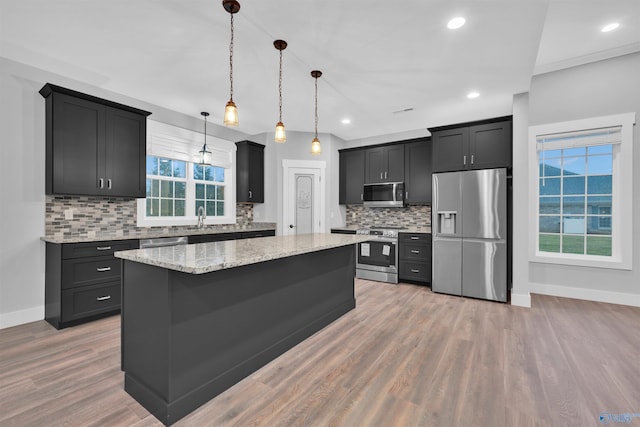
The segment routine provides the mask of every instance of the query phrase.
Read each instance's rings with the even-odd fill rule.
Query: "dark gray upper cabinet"
[[[264,145],[259,144],[249,141],[241,141],[236,143],[237,149],[236,160],[237,158],[236,171],[237,187],[236,198],[236,202],[264,203]]]
[[[151,113],[47,83],[40,91],[46,102],[46,194],[103,196],[122,197],[145,197],[146,118]]]
[[[362,198],[365,170],[365,150],[361,149],[355,150],[339,151],[339,204],[362,204]]]
[[[400,182],[404,181],[404,144],[396,144],[392,145],[388,145],[366,149],[365,154],[365,183]]]
[[[433,155],[433,172],[441,172],[474,169],[482,169],[502,167],[510,168],[512,163],[511,157],[512,147],[512,126],[511,117],[501,117],[501,118],[429,129],[432,133]]]
[[[414,205],[431,203],[431,176],[432,172],[431,155],[431,138],[426,138],[423,140],[409,143],[405,143],[405,159],[404,163],[405,167],[405,203]]]

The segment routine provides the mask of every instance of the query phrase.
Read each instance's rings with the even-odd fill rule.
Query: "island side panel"
[[[352,245],[197,275],[168,271],[171,329],[170,336],[169,397],[166,401],[166,418],[159,411],[159,419],[168,424],[176,421],[355,307],[354,290],[355,253]],[[128,305],[125,300],[124,316],[128,316]]]

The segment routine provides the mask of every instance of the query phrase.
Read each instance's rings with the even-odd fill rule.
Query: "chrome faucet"
[[[199,228],[203,228],[204,224],[204,219],[206,219],[206,215],[205,210],[203,206],[200,206],[198,209],[197,213],[198,215],[198,220],[197,227]]]

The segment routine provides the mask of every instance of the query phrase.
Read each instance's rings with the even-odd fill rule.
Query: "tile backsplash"
[[[56,196],[46,195],[45,236],[66,237],[101,235],[113,233],[115,228],[123,236],[139,234],[143,228],[137,226],[137,199],[129,199],[79,196]],[[224,225],[207,225],[208,229],[222,230],[249,227],[253,222],[253,205],[249,203],[236,203],[236,224]],[[176,230],[197,229],[196,224],[192,226],[175,226],[153,227],[154,231],[166,233]],[[70,210],[73,214],[73,219],[66,219],[65,213]]]
[[[431,206],[410,206],[402,208],[379,208],[365,207],[361,205],[346,205],[346,227],[364,228],[374,226],[395,226],[411,228],[416,227],[430,227],[431,223]]]

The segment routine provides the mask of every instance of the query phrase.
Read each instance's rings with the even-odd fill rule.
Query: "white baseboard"
[[[37,307],[0,314],[0,329],[7,328],[44,319],[44,306],[39,306]]]
[[[512,293],[511,296],[511,305],[530,308],[531,306],[531,298],[529,293],[525,294],[516,294]]]
[[[640,294],[633,294],[609,291],[580,288],[536,283],[529,283],[529,290],[531,293],[587,300],[631,306],[640,307]],[[514,297],[512,293],[512,302]]]

